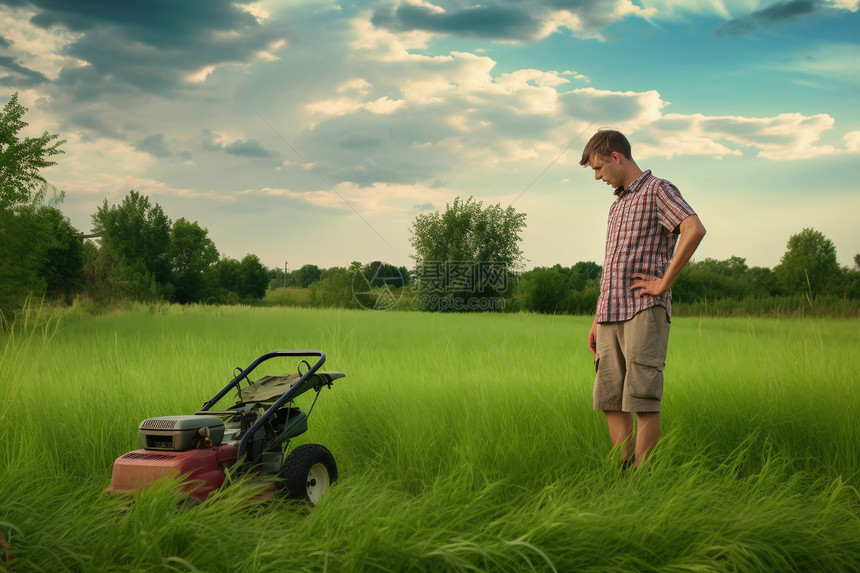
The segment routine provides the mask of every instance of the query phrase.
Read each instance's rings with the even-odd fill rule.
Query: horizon
[[[839,264],[851,268],[860,247],[855,218],[860,209],[860,115],[856,103],[860,56],[858,0],[716,1],[692,5],[676,0],[590,0],[572,5],[547,0],[531,3],[528,11],[512,0],[495,0],[475,5],[463,1],[255,2],[208,1],[197,4],[129,5],[118,11],[101,2],[77,2],[60,10],[46,0],[0,0],[0,82],[27,107],[25,136],[51,132],[68,141],[45,177],[66,195],[60,210],[86,235],[98,205],[119,203],[132,188],[160,205],[171,220],[184,217],[205,227],[222,256],[257,255],[268,268],[332,267],[377,260],[410,268],[409,227],[416,216],[470,195],[485,205],[511,206],[528,216],[521,244],[527,268],[592,261],[602,265],[606,218],[613,194],[577,163],[583,146],[597,128],[614,127],[628,135],[639,167],[675,183],[709,230],[694,260],[744,258],[749,267],[776,267],[791,236],[811,227],[821,232],[836,245]]]

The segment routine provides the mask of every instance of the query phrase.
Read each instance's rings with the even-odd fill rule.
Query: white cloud
[[[150,154],[136,150],[134,146],[125,142],[106,139],[94,139],[82,138],[80,134],[74,132],[63,136],[68,142],[62,147],[69,150],[58,161],[58,168],[66,173],[64,190],[70,186],[75,186],[92,178],[104,175],[112,178],[121,177],[138,177],[156,164],[156,159]],[[86,192],[86,183],[82,183],[81,192]]]
[[[198,71],[193,73],[186,76],[186,80],[190,83],[195,84],[203,83],[208,77],[215,69],[215,65],[210,65],[204,67]]]
[[[255,2],[247,4],[235,4],[239,9],[248,13],[255,17],[258,23],[262,24],[265,21],[270,18],[271,14],[266,7],[264,2]]]
[[[602,127],[612,127],[625,132],[632,132],[663,117],[662,110],[670,104],[663,100],[658,91],[651,90],[643,92],[603,90],[591,87],[576,89],[563,95],[567,118],[579,120],[583,124],[592,123],[595,129]]]
[[[856,12],[860,6],[860,0],[827,0],[826,5],[834,7],[832,8],[847,10],[852,12]]]
[[[146,196],[165,197],[177,197],[215,201],[232,202],[233,198],[218,191],[211,190],[203,191],[187,188],[173,186],[166,182],[150,177],[140,177],[126,174],[90,173],[85,180],[78,181],[71,179],[65,182],[61,190],[69,195],[73,194],[79,198],[85,197],[106,198],[111,204],[122,200],[130,190],[135,190]]]
[[[472,174],[490,169],[496,175],[539,171],[552,162],[576,165],[579,153],[562,153],[579,135],[586,140],[592,130],[610,126],[636,136],[638,158],[692,156],[725,157],[748,155],[774,161],[807,159],[842,152],[834,146],[821,143],[822,135],[835,125],[830,115],[781,114],[771,117],[718,116],[671,113],[671,106],[658,91],[616,91],[589,86],[570,88],[572,72],[559,72],[528,67],[494,75],[495,59],[485,55],[454,51],[440,56],[430,57],[404,51],[399,58],[390,58],[390,50],[352,53],[348,66],[350,75],[336,85],[337,96],[309,102],[307,109],[314,113],[314,126],[297,144],[329,182],[350,181],[366,186],[376,183],[428,183],[436,179],[472,180]],[[391,45],[397,45],[388,31],[383,35]]]
[[[723,138],[734,143],[759,149],[759,157],[774,160],[794,160],[815,158],[824,155],[836,153],[836,149],[828,145],[816,145],[824,131],[832,129],[834,121],[830,116],[823,114],[808,116],[796,113],[778,115],[771,118],[715,117],[704,119],[706,132],[715,138]]]
[[[615,4],[615,13],[621,18],[622,18],[632,15],[648,20],[652,19],[658,15],[656,8],[644,6],[644,1],[642,8],[629,0],[621,0]]]
[[[368,14],[352,19],[353,34],[350,49],[359,51],[383,61],[395,61],[421,59],[433,59],[410,52],[414,50],[422,50],[426,48],[433,37],[429,32],[417,31],[396,34],[373,25]]]
[[[853,153],[860,153],[860,131],[854,131],[844,134],[843,139],[846,144],[846,151]]]
[[[757,149],[760,158],[778,161],[808,159],[839,152],[831,145],[817,145],[823,133],[833,128],[834,120],[828,115],[805,116],[801,114],[782,114],[768,118],[759,118],[736,116],[718,116],[667,114],[658,120],[640,130],[637,135],[645,138],[645,142],[639,146],[643,157],[657,156],[668,157],[687,155],[708,155],[718,157],[743,154],[741,147]]]
[[[15,58],[20,65],[42,74],[49,79],[55,80],[64,66],[79,66],[84,64],[81,60],[64,55],[64,49],[83,34],[70,32],[62,28],[54,28],[46,29],[32,24],[30,20],[37,12],[24,8],[16,8],[5,5],[0,13],[0,28],[2,35],[11,45]]]
[[[372,86],[365,78],[353,78],[340,85],[336,90],[340,93],[354,91],[362,95],[366,95]]]
[[[276,188],[266,187],[259,189],[249,189],[242,191],[239,195],[281,197],[297,200],[314,206],[332,210],[355,211],[364,216],[407,216],[415,213],[417,204],[432,204],[434,209],[444,208],[445,203],[452,195],[452,191],[444,188],[434,188],[424,185],[409,185],[382,183],[375,183],[369,186],[362,186],[352,182],[342,182],[330,189],[299,191],[286,188]]]
[[[384,96],[367,102],[357,98],[350,98],[346,97],[323,100],[307,104],[306,109],[312,114],[319,116],[336,117],[350,114],[361,110],[365,110],[378,115],[388,115],[393,113],[406,102],[403,100],[395,100]]]
[[[757,9],[759,2],[754,0],[641,0],[644,8],[651,11],[649,16],[657,19],[674,20],[682,17],[687,14],[694,15],[716,16],[728,19],[735,14],[751,12]]]

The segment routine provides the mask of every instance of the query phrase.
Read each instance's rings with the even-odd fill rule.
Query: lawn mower
[[[265,353],[243,370],[236,368],[232,380],[192,415],[173,415],[146,419],[139,424],[138,435],[141,448],[124,454],[115,461],[110,485],[107,491],[111,493],[130,493],[163,479],[182,477],[181,492],[200,502],[224,484],[227,473],[252,472],[266,482],[269,490],[279,489],[291,497],[303,498],[315,505],[337,478],[337,465],[329,450],[320,444],[303,444],[286,454],[291,439],[307,431],[309,417],[323,387],[331,388],[334,381],[346,375],[340,372],[318,372],[326,359],[324,352],[316,350],[283,350]],[[303,359],[298,361],[295,373],[263,376],[252,382],[249,375],[263,362],[276,357],[319,357],[313,365]],[[316,394],[307,414],[294,404],[294,399],[312,389]],[[237,403],[225,410],[211,409],[234,388],[237,393]]]

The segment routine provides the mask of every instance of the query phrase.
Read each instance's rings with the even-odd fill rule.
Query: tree
[[[57,141],[60,136],[46,132],[38,138],[25,137],[22,141],[18,136],[19,132],[29,124],[21,119],[28,109],[18,103],[18,94],[14,93],[0,113],[0,210],[11,210],[17,207],[31,203],[34,195],[39,187],[48,183],[39,171],[56,163],[47,158],[63,153],[60,148],[66,140]]]
[[[234,304],[244,301],[248,302],[254,299],[261,299],[265,294],[269,281],[269,271],[261,263],[256,255],[248,254],[240,261],[227,257],[222,258],[206,270],[207,298],[215,302],[223,304]]]
[[[268,271],[265,266],[261,263],[257,255],[248,254],[240,261],[240,289],[238,294],[244,299],[263,299],[268,285]]]
[[[708,258],[698,262],[690,261],[682,271],[672,288],[673,298],[678,301],[687,303],[706,300],[729,299],[739,300],[752,292],[752,286],[748,275],[749,271],[744,258],[733,256],[728,259],[722,260]]]
[[[55,207],[42,206],[36,214],[45,238],[43,245],[45,251],[39,274],[44,280],[47,294],[70,302],[74,294],[80,291],[83,284],[83,272],[85,259],[84,248],[79,232],[71,224],[69,220]]]
[[[507,274],[522,267],[522,252],[519,247],[520,233],[525,226],[526,214],[516,212],[512,205],[504,209],[498,204],[485,207],[471,197],[464,201],[457,197],[452,204],[447,204],[444,213],[434,212],[419,215],[413,222],[410,241],[415,251],[417,287],[434,300],[433,309],[483,310],[491,307],[479,303],[497,297],[507,291]]]
[[[119,206],[108,206],[107,199],[92,217],[94,231],[100,235],[100,265],[114,295],[141,300],[158,297],[168,298],[172,294],[171,277],[170,244],[171,223],[158,203],[151,206],[148,198],[132,189]]]
[[[776,277],[772,269],[762,267],[753,267],[748,269],[745,275],[745,279],[749,285],[749,293],[756,297],[770,297],[778,294],[778,286]]]
[[[602,267],[593,261],[578,262],[571,268],[570,277],[570,288],[576,290],[581,291],[592,285],[597,285],[599,288],[599,282],[602,272]]]
[[[355,297],[353,280],[356,273],[361,271],[361,263],[353,261],[349,268],[339,267],[332,267],[322,271],[320,279],[309,286],[310,296],[310,305],[317,307],[358,308],[359,304]]]
[[[552,314],[560,312],[562,303],[567,293],[568,277],[557,268],[538,267],[524,274],[518,286],[518,291],[522,293],[524,309],[545,314]]]
[[[411,243],[416,252],[413,257],[419,265],[424,262],[441,262],[460,261],[505,263],[511,271],[520,268],[523,252],[519,249],[520,233],[525,226],[526,214],[516,212],[512,206],[504,209],[498,204],[483,208],[482,203],[470,197],[464,202],[457,197],[452,205],[447,205],[444,213],[434,212],[416,216],[411,229]]]
[[[17,92],[10,99],[0,112],[0,312],[9,317],[19,309],[28,295],[39,297],[45,294],[70,296],[79,285],[83,263],[77,232],[55,206],[61,202],[63,194],[48,184],[40,170],[55,164],[49,158],[63,152],[59,148],[66,141],[57,141],[59,136],[46,133],[36,138],[19,138],[19,132],[29,124],[22,119],[28,109],[19,104]],[[53,197],[47,197],[50,190],[54,190]]]
[[[214,243],[208,236],[208,231],[200,227],[197,222],[189,222],[183,217],[174,222],[170,235],[169,256],[172,274],[171,281],[175,288],[175,301],[181,303],[200,301],[205,298],[205,285],[204,272],[219,259],[219,255]]]
[[[320,268],[317,265],[307,264],[292,272],[291,274],[296,285],[301,288],[306,288],[311,284],[320,280],[322,272]]]
[[[806,228],[798,234],[790,236],[787,245],[787,250],[774,272],[787,293],[809,293],[813,295],[826,294],[838,289],[842,273],[838,263],[834,244],[821,233],[811,228]]]
[[[405,267],[398,267],[382,261],[373,261],[361,267],[361,274],[368,280],[371,287],[381,287],[386,284],[391,288],[400,288],[406,285],[408,281],[408,273]]]
[[[0,209],[0,312],[10,318],[20,308],[29,293],[39,298],[45,291],[46,284],[43,278],[39,276],[39,271],[44,261],[44,249],[40,248],[43,240],[35,213],[31,210],[16,214],[9,211]]]
[[[843,281],[844,287],[843,292],[845,297],[855,299],[860,298],[860,254],[856,254],[854,258],[855,265],[853,269],[843,268]]]
[[[208,300],[210,299],[214,302],[224,304],[235,304],[241,301],[238,293],[241,289],[240,285],[241,281],[241,265],[239,261],[228,257],[224,257],[211,266],[205,273],[206,277]]]

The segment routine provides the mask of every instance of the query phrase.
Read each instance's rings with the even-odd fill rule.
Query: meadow
[[[860,571],[860,392],[860,320],[675,318],[672,328],[663,411],[663,437],[654,454],[639,471],[620,472],[601,415],[591,410],[592,360],[585,343],[591,318],[521,314],[445,314],[280,308],[144,306],[95,318],[73,310],[31,313],[0,340],[0,528],[11,549],[0,557],[0,570],[31,571],[392,571]],[[142,491],[131,504],[105,494],[114,459],[137,446],[137,425],[148,416],[193,413],[231,378],[231,372],[269,350],[314,347],[328,354],[324,368],[348,374],[319,398],[308,430],[298,441],[324,443],[337,459],[341,478],[315,508],[293,500],[256,498],[254,482],[242,478],[195,507],[180,503],[169,485]],[[283,361],[281,371],[292,371],[296,365]]]

